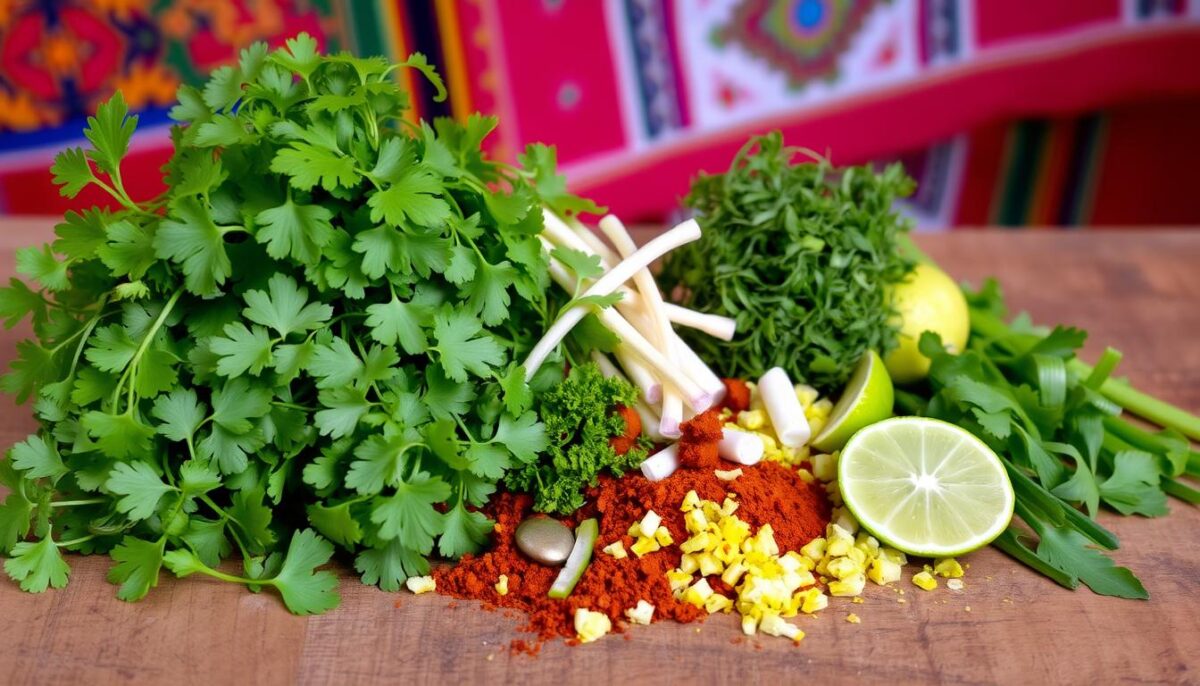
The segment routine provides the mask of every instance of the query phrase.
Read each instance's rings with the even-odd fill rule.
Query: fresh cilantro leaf
[[[13,467],[25,473],[26,478],[33,479],[48,478],[56,481],[69,472],[62,460],[55,446],[47,443],[41,436],[31,435],[25,441],[15,444],[8,455]]]
[[[488,375],[492,368],[500,366],[504,360],[504,352],[500,345],[486,332],[478,319],[466,312],[443,309],[434,316],[434,338],[437,344],[432,348],[439,353],[439,360],[448,378],[460,382],[466,381],[469,373],[482,377]]]
[[[467,464],[467,468],[475,475],[492,480],[501,479],[511,465],[510,452],[502,445],[487,443],[474,443],[468,447],[464,454]]]
[[[393,227],[402,227],[411,224],[433,227],[444,223],[450,215],[450,207],[440,196],[444,186],[429,168],[421,166],[411,166],[398,174],[388,186],[372,194],[368,200],[372,222],[382,221]]]
[[[327,505],[320,503],[311,504],[307,506],[306,511],[309,522],[320,534],[340,545],[348,547],[353,547],[362,540],[363,534],[362,528],[351,512],[352,502],[346,502],[335,505]]]
[[[312,36],[304,31],[285,42],[286,50],[273,52],[269,59],[289,71],[295,73],[305,80],[309,79],[321,64],[317,42]]]
[[[219,564],[221,559],[229,554],[231,547],[225,535],[225,522],[221,520],[211,520],[200,517],[193,517],[189,519],[187,528],[181,536],[182,540],[193,550],[201,562],[206,566],[213,567]]]
[[[129,602],[140,600],[158,583],[158,574],[162,564],[166,537],[151,542],[127,534],[118,546],[112,550],[111,555],[116,564],[110,570],[107,576],[108,582],[121,585],[117,595],[119,599]]]
[[[273,342],[268,332],[264,327],[256,325],[249,328],[241,321],[226,325],[223,336],[214,337],[210,343],[210,350],[218,356],[217,372],[223,376],[231,378],[239,377],[247,373],[258,375],[266,368],[273,365]]]
[[[392,592],[399,590],[403,582],[409,577],[427,574],[430,566],[423,553],[405,546],[399,539],[384,542],[381,546],[364,549],[355,559],[355,568],[362,576],[363,583],[370,585],[378,585],[382,590]]]
[[[162,259],[168,259],[181,265],[185,276],[184,282],[191,293],[202,296],[215,294],[231,273],[231,264],[226,249],[222,230],[215,225],[207,209],[194,196],[184,196],[173,205],[172,211],[159,227],[153,242],[156,255]]]
[[[26,247],[18,249],[15,254],[17,272],[36,280],[44,287],[52,291],[59,291],[67,289],[70,285],[67,271],[69,266],[69,262],[57,260],[49,245],[44,245],[39,248],[35,247]]]
[[[137,350],[138,345],[120,325],[113,324],[105,327],[96,328],[90,347],[85,351],[85,357],[98,369],[108,372],[121,372],[128,366]]]
[[[113,466],[109,478],[105,484],[106,489],[116,495],[123,496],[115,503],[118,511],[127,514],[131,520],[146,520],[154,514],[161,499],[166,494],[174,489],[163,481],[159,474],[150,464],[138,461],[130,463],[122,462]]]
[[[394,495],[376,498],[370,516],[371,521],[379,526],[378,536],[384,540],[399,539],[408,547],[427,554],[432,548],[434,537],[442,531],[442,516],[433,506],[447,499],[451,493],[449,485],[439,478],[419,471],[397,487]]]
[[[158,433],[174,441],[186,441],[191,439],[206,416],[206,407],[198,400],[196,392],[192,389],[175,389],[166,395],[158,397],[155,401],[151,414],[161,422],[156,428]]]
[[[477,396],[473,384],[462,382],[451,380],[440,365],[434,364],[426,368],[426,390],[423,399],[433,417],[440,419],[464,414],[468,410],[470,402]]]
[[[533,412],[526,412],[515,420],[506,415],[502,415],[493,440],[503,445],[515,457],[522,462],[528,463],[536,459],[539,453],[545,450],[549,443],[544,425],[538,421],[537,415]]]
[[[155,243],[157,231],[152,228],[138,226],[127,220],[118,220],[109,224],[106,229],[107,241],[97,249],[97,255],[105,265],[117,276],[127,276],[133,279],[140,279],[154,263],[156,258]]]
[[[16,543],[27,536],[31,527],[34,504],[18,489],[8,493],[0,507],[0,554],[7,554]],[[0,470],[6,469],[4,465],[0,462]]]
[[[109,457],[120,460],[131,458],[143,457],[149,454],[155,429],[142,423],[129,414],[113,415],[98,411],[89,411],[81,417],[81,424],[88,434],[94,438],[100,451]]]
[[[65,197],[74,199],[95,178],[82,148],[73,147],[64,149],[56,155],[50,170],[53,176],[51,181],[60,187],[60,193]]]
[[[1111,475],[1099,485],[1099,496],[1109,505],[1124,515],[1139,514],[1146,516],[1162,516],[1168,513],[1165,495],[1160,486],[1162,475],[1158,465],[1150,454],[1142,451],[1122,451],[1113,456],[1113,470]]]
[[[469,247],[462,245],[457,245],[452,249],[450,260],[446,270],[443,275],[448,281],[460,286],[469,282],[474,278],[477,270],[477,258]]]
[[[516,271],[508,261],[493,265],[483,262],[467,289],[468,307],[479,316],[485,324],[491,326],[499,324],[508,318],[511,299],[507,289],[515,282]]]
[[[400,345],[405,352],[411,355],[422,353],[427,349],[428,342],[421,324],[427,319],[427,314],[419,305],[403,302],[393,296],[389,302],[370,305],[366,309],[368,316],[365,323],[370,330],[371,337],[376,341],[385,345]]]
[[[208,461],[191,459],[182,463],[179,467],[179,488],[187,496],[198,496],[219,488],[222,484],[221,476]]]
[[[4,569],[12,579],[19,582],[21,589],[27,592],[40,593],[51,587],[60,589],[66,585],[70,571],[54,541],[48,535],[37,542],[19,542],[12,549],[9,559],[4,562]]]
[[[55,226],[56,238],[52,245],[54,251],[72,259],[85,260],[95,257],[97,251],[105,242],[107,237],[105,225],[109,219],[104,212],[93,210],[85,210],[81,212],[67,211],[62,222]]]
[[[103,171],[111,175],[119,174],[119,165],[128,150],[130,141],[135,130],[138,119],[137,115],[128,116],[128,109],[121,91],[117,90],[112,97],[98,106],[95,116],[88,117],[84,134],[92,144],[93,148],[88,154],[89,158]]]
[[[351,463],[345,477],[345,486],[364,495],[374,495],[382,492],[386,485],[394,485],[400,482],[402,475],[402,469],[406,464],[402,459],[404,455],[415,444],[404,441],[402,437],[387,438],[376,435],[365,439],[354,451],[355,460]]]
[[[443,532],[438,541],[438,550],[443,557],[457,558],[464,554],[478,552],[486,542],[493,528],[493,522],[480,512],[468,510],[460,503],[446,512],[443,524]]]
[[[521,163],[533,176],[533,181],[540,199],[551,209],[563,215],[571,215],[581,213],[602,214],[605,209],[590,201],[571,194],[566,189],[566,180],[564,176],[556,172],[557,154],[555,147],[537,143],[529,145],[519,159]]]
[[[365,392],[360,389],[343,387],[320,391],[319,401],[323,408],[314,415],[314,421],[321,434],[335,439],[350,434],[370,408],[370,404],[366,397]]]
[[[317,568],[327,563],[333,555],[333,546],[309,528],[296,532],[292,538],[281,569],[270,583],[279,591],[288,609],[298,615],[319,614],[337,607],[341,601],[337,591],[338,579],[332,572],[326,570],[316,571]]]
[[[508,413],[514,416],[519,416],[532,407],[533,400],[533,391],[525,380],[525,370],[523,366],[513,363],[498,380],[503,391],[503,402]]]
[[[263,210],[256,216],[255,221],[259,226],[256,236],[258,242],[266,244],[268,254],[275,259],[290,257],[303,264],[315,264],[321,256],[321,249],[331,241],[334,230],[330,222],[334,214],[321,205],[297,205],[289,196],[283,205]]]
[[[250,290],[244,296],[247,306],[242,312],[246,318],[276,331],[280,337],[285,337],[290,333],[308,331],[319,328],[333,316],[332,306],[322,303],[309,303],[307,290],[299,287],[291,277],[281,274],[275,274],[268,283],[269,294],[261,290]]]
[[[361,179],[355,168],[354,159],[339,152],[306,142],[293,142],[290,147],[280,149],[270,164],[271,171],[289,176],[292,187],[305,191],[310,191],[319,184],[325,191],[335,191],[340,187],[349,189],[357,185]]]
[[[251,385],[246,379],[239,378],[231,380],[221,388],[214,391],[212,402],[213,408],[213,421],[236,434],[243,434],[249,432],[254,424],[249,420],[261,418],[269,412],[272,395],[270,391],[261,387]]]
[[[351,384],[359,378],[363,371],[363,362],[344,339],[335,336],[330,343],[316,345],[307,368],[309,373],[318,379],[317,386],[322,389],[341,387]]]
[[[1037,555],[1054,567],[1082,581],[1098,594],[1135,599],[1147,599],[1148,594],[1140,582],[1127,568],[1115,566],[1111,559],[1095,548],[1089,540],[1073,529],[1046,526],[1039,534],[1040,539],[1037,548]]]
[[[268,548],[277,539],[271,529],[272,511],[264,502],[265,493],[260,486],[236,492],[232,499],[232,504],[227,511],[230,518],[247,539],[251,552],[258,553]]]
[[[4,318],[4,325],[6,329],[11,329],[20,321],[26,317],[30,317],[36,324],[44,320],[46,311],[45,302],[40,294],[32,290],[22,281],[16,278],[11,278],[8,286],[0,288],[0,318]]]
[[[401,231],[388,226],[380,226],[358,233],[353,243],[353,251],[362,254],[362,272],[372,278],[379,278],[389,271],[404,274],[415,272],[425,279],[433,272],[443,272],[449,264],[450,250],[442,238],[434,234]]]
[[[594,279],[602,275],[604,271],[598,255],[587,253],[570,248],[557,247],[549,254],[552,258],[557,260],[574,272],[581,279]]]

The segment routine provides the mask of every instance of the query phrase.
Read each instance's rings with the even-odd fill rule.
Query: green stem
[[[1077,579],[1048,564],[1027,547],[1020,542],[1016,530],[1010,527],[992,542],[994,546],[1023,564],[1031,568],[1066,588],[1074,590],[1079,586]]]
[[[51,508],[62,507],[71,507],[101,504],[109,501],[103,498],[92,498],[94,499],[71,500],[53,501],[49,504]]]
[[[1170,495],[1193,505],[1200,505],[1200,491],[1176,479],[1164,478],[1161,482],[1162,490],[1166,493]]]
[[[55,542],[56,547],[65,548],[79,544],[93,539],[97,536],[94,533],[67,541]]]
[[[1099,388],[1100,393],[1130,412],[1164,428],[1172,428],[1195,440],[1200,440],[1200,418],[1174,405],[1141,392],[1125,381],[1109,378]],[[1067,364],[1082,378],[1093,374],[1093,368],[1080,360],[1074,359]]]
[[[182,289],[176,291],[167,301],[159,314],[143,338],[130,363],[123,372],[113,393],[112,402],[113,413],[116,413],[121,390],[125,383],[129,378],[132,370],[135,369],[145,351],[148,347],[183,293]],[[131,383],[130,392],[130,407],[126,410],[131,412],[133,396]]]

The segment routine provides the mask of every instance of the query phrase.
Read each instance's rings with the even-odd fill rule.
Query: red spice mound
[[[624,455],[636,445],[638,437],[642,434],[642,426],[640,417],[634,409],[628,406],[620,406],[613,410],[624,419],[626,428],[623,434],[610,439],[610,444],[617,455]]]
[[[687,492],[694,489],[703,498],[720,502],[730,492],[736,493],[740,506],[736,514],[756,528],[770,522],[781,550],[795,550],[823,533],[831,509],[821,486],[804,483],[794,471],[771,462],[743,468],[743,475],[730,483],[718,480],[711,470],[682,469],[661,482],[650,482],[638,474],[616,479],[605,476],[588,494],[588,504],[565,522],[572,526],[585,517],[598,517],[600,530],[592,561],[571,596],[564,600],[552,600],[546,595],[559,570],[530,561],[516,547],[513,536],[516,525],[531,513],[532,499],[525,494],[497,493],[485,510],[497,521],[492,550],[477,556],[465,555],[457,565],[434,569],[438,592],[455,597],[478,599],[494,605],[525,610],[529,621],[521,628],[537,635],[536,641],[513,641],[512,651],[535,653],[540,642],[557,636],[574,640],[573,614],[580,607],[608,614],[617,632],[624,631],[624,611],[643,599],[655,606],[654,622],[668,619],[688,623],[706,617],[706,612],[674,599],[664,573],[678,565],[681,552],[673,545],[639,559],[633,555],[619,561],[600,550],[620,538],[628,550],[633,541],[625,532],[651,508],[657,512],[678,543],[686,539],[683,514],[678,508]],[[502,573],[508,576],[509,593],[501,597],[493,587]]]
[[[712,409],[695,417],[681,425],[681,437],[678,444],[678,457],[681,467],[710,470],[720,468],[717,443],[722,439],[722,422],[717,409]]]
[[[721,406],[730,410],[735,413],[748,410],[750,406],[751,393],[747,384],[743,380],[726,378],[722,380],[726,390],[726,395],[722,402]]]

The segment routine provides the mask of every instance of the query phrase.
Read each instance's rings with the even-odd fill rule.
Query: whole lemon
[[[970,325],[967,303],[958,285],[946,274],[932,263],[919,263],[905,281],[894,286],[891,293],[893,305],[897,312],[899,328],[897,346],[884,357],[885,366],[894,382],[904,384],[923,379],[929,372],[930,360],[919,352],[918,347],[921,334],[926,331],[938,333],[949,350],[954,353],[963,350],[968,340]]]

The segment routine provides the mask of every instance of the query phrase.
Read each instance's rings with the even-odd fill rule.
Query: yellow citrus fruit
[[[895,286],[892,291],[892,301],[899,319],[898,345],[885,356],[884,362],[891,379],[896,383],[903,384],[921,380],[929,373],[930,360],[918,351],[920,335],[927,330],[938,333],[947,347],[953,352],[960,352],[967,343],[970,325],[967,303],[958,285],[936,266],[928,263],[919,263],[905,281]]]

